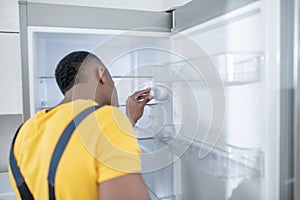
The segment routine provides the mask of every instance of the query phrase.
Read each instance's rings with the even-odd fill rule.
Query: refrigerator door
[[[265,58],[263,10],[261,1],[234,11],[228,14],[191,28],[179,33],[189,38],[206,52],[206,56],[194,54],[188,61],[199,61],[197,67],[201,72],[204,78],[197,81],[189,81],[189,85],[185,86],[182,84],[174,85],[173,90],[181,99],[182,111],[182,125],[185,131],[183,135],[193,141],[190,151],[181,157],[182,193],[184,199],[192,199],[196,196],[200,199],[264,199],[263,192],[264,163],[266,129],[265,124],[266,118],[265,113],[261,111],[266,109],[264,104],[265,100]],[[191,106],[189,98],[185,98],[188,87],[191,87],[197,100],[196,104],[199,108],[199,118],[197,115],[191,116]],[[191,129],[190,117],[199,119],[199,128],[196,133]],[[219,94],[224,91],[224,100],[218,103],[212,94],[217,91]],[[226,120],[219,130],[216,124],[212,125],[217,116]],[[209,77],[205,77],[213,68],[219,76],[219,80]],[[207,148],[208,154],[203,157],[199,156],[200,151]],[[185,41],[177,40],[182,51]],[[212,64],[205,63],[205,57],[211,58]],[[187,69],[187,62],[182,60],[182,67]],[[220,87],[215,86],[218,81],[222,82]],[[210,88],[211,78],[215,85]],[[218,192],[211,190],[212,185]],[[219,112],[213,113],[217,108]],[[206,68],[201,67],[206,64]],[[221,108],[226,111],[221,112]],[[215,131],[220,131],[218,135]]]
[[[205,22],[205,15],[195,15],[191,21],[192,15],[187,15],[183,7],[175,11],[175,23],[173,38],[183,35],[191,39],[203,49],[204,49],[214,65],[208,65],[204,62],[205,58],[200,52],[198,57],[189,57],[181,62],[182,69],[188,68],[188,61],[199,61],[201,66],[197,66],[203,74],[213,68],[217,71],[224,86],[225,100],[222,105],[225,109],[225,123],[220,136],[215,135],[207,141],[210,124],[213,120],[212,110],[214,106],[208,82],[211,77],[203,77],[206,82],[190,80],[188,86],[181,84],[174,84],[173,91],[181,99],[182,105],[184,136],[193,140],[190,151],[181,157],[181,166],[182,194],[184,199],[191,199],[196,196],[202,199],[290,199],[290,167],[292,163],[290,151],[291,127],[289,123],[292,111],[284,109],[290,106],[290,95],[286,83],[292,65],[287,64],[289,59],[286,53],[291,51],[289,29],[290,12],[293,4],[289,1],[273,1],[265,0],[252,3],[223,15],[217,12],[217,17]],[[199,116],[190,114],[192,109],[195,113],[195,104],[189,103],[190,99],[182,91],[188,91],[189,87],[193,89],[199,110]],[[192,117],[197,117],[200,122],[196,135],[190,125],[190,121]],[[199,157],[199,151],[204,148],[211,152],[204,157]],[[177,47],[183,50],[185,39],[175,41]],[[211,191],[212,186],[217,188],[218,192]],[[181,21],[187,20],[185,24],[176,23]],[[193,24],[189,28],[184,25]],[[207,68],[202,70],[204,63]],[[195,3],[193,10],[197,10]],[[190,77],[194,76],[192,71]],[[219,91],[223,89],[219,87]]]

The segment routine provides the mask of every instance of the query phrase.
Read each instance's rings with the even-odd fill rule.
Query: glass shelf
[[[40,101],[39,106],[40,109],[49,109],[54,107],[58,105],[61,101],[62,100],[57,100],[59,101]]]
[[[63,98],[62,94],[58,87],[54,76],[38,76],[36,83],[37,83],[36,98],[37,98],[35,107],[37,111],[38,110],[50,108],[55,106],[61,102]],[[120,105],[122,107],[126,106],[126,101],[129,95],[131,95],[137,89],[139,85],[143,84],[152,80],[153,76],[140,75],[136,75],[121,76],[117,75],[111,77],[114,79],[118,94]],[[149,105],[156,105],[156,103],[152,101],[153,102],[149,102]]]
[[[153,77],[154,76],[149,76],[143,75],[139,76],[139,75],[134,76],[134,75],[123,76],[119,75],[112,75],[114,76],[110,76],[114,79],[134,79],[139,78],[152,79]],[[37,77],[37,79],[55,79],[55,77],[53,76],[41,76]]]
[[[148,185],[147,187],[149,194],[151,200],[176,200],[175,196],[173,195],[171,195],[163,197],[158,197],[152,190]]]

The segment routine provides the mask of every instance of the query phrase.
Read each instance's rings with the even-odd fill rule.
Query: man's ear
[[[98,67],[97,71],[98,73],[99,82],[102,84],[104,84],[106,82],[105,71],[105,70],[107,70],[102,67]]]

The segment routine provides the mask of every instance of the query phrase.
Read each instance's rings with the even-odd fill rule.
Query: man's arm
[[[151,89],[149,88],[147,89],[146,89],[139,91],[136,92],[130,96],[129,96],[127,100],[126,113],[132,124],[134,126],[138,120],[142,117],[146,103],[147,103],[154,98],[150,94]]]
[[[104,200],[150,200],[149,194],[146,186],[142,177],[140,173],[131,173],[99,183],[99,199]],[[127,100],[126,113],[134,127],[135,124],[143,114],[144,108],[147,102],[148,102],[153,98],[150,94],[151,89],[150,88],[143,90],[139,91],[130,96]]]
[[[138,174],[129,174],[112,179],[103,182],[99,184],[99,199],[104,200],[150,200],[149,194],[146,186],[141,175],[137,173]]]

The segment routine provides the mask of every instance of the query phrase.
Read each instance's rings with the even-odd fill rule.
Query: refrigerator
[[[54,71],[59,60],[72,51],[87,50],[98,56],[108,68],[114,80],[118,92],[120,109],[124,111],[127,97],[137,90],[150,87],[155,98],[146,105],[144,114],[135,127],[139,144],[142,150],[142,160],[143,176],[152,199],[171,200],[188,200],[211,199],[223,200],[244,199],[296,199],[293,156],[293,134],[294,54],[294,7],[299,2],[290,0],[247,0],[239,1],[217,0],[210,1],[194,0],[183,6],[164,12],[141,11],[106,8],[47,4],[31,0],[19,2],[20,14],[24,119],[28,118],[40,110],[53,107],[64,98],[56,85]]]

